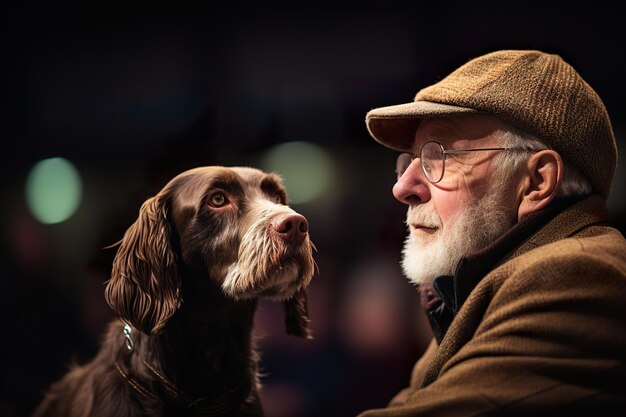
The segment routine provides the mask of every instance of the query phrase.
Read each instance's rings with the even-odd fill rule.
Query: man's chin
[[[501,189],[500,183],[495,182],[485,191],[484,195],[459,212],[453,222],[445,226],[431,227],[432,223],[422,219],[418,211],[410,212],[407,221],[409,225],[409,234],[405,241],[402,256],[402,269],[408,280],[416,285],[431,283],[436,277],[444,275],[453,275],[459,262],[463,256],[481,249],[491,244],[512,226],[509,212],[504,209],[507,196]]]
[[[446,265],[442,265],[442,262],[446,260],[447,256],[442,256],[445,250],[434,242],[425,243],[422,239],[409,238],[405,244],[401,264],[404,275],[413,285],[431,284],[436,277],[450,272],[450,268]]]

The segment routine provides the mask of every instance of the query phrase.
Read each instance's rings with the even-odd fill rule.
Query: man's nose
[[[408,167],[404,173],[399,177],[392,190],[394,197],[401,202],[409,205],[413,205],[425,202],[430,199],[430,193],[428,185],[428,181],[425,177],[420,165],[419,160],[414,160]]]

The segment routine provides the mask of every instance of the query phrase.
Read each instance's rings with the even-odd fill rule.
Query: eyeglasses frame
[[[402,155],[410,155],[411,161],[407,167],[417,158],[419,158],[422,171],[428,181],[434,184],[439,183],[443,179],[445,172],[445,164],[448,154],[456,154],[480,151],[490,151],[498,150],[500,151],[517,149],[519,148],[501,147],[475,148],[455,149],[446,149],[440,142],[434,141],[425,142],[420,149],[420,153],[415,155],[408,152],[404,152],[398,155],[397,161]],[[421,155],[423,148],[430,143],[435,143],[440,147],[443,155],[441,177],[436,181],[431,181],[425,169]],[[406,168],[401,174],[397,173],[399,178],[406,172]]]

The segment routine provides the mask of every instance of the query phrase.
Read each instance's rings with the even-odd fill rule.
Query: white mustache
[[[441,219],[435,211],[431,209],[429,209],[422,205],[418,205],[414,206],[410,206],[407,213],[407,221],[406,219],[407,226],[413,225],[417,225],[430,228],[440,228],[442,225]]]

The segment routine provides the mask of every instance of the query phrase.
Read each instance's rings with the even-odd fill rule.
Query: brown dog
[[[309,237],[307,220],[287,206],[286,189],[277,175],[246,167],[201,167],[184,172],[174,178],[156,195],[142,204],[138,219],[126,232],[119,245],[105,293],[106,300],[121,321],[112,322],[95,359],[82,366],[75,366],[59,381],[52,386],[33,416],[169,416],[173,415],[236,416],[263,415],[258,394],[257,356],[252,335],[253,320],[257,298],[261,296],[285,303],[287,333],[310,338],[306,308],[306,288],[314,272],[313,247]]]

